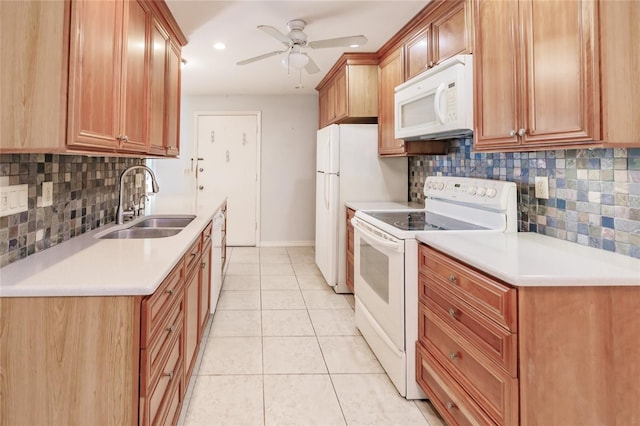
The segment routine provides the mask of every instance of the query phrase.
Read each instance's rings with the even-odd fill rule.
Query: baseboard
[[[259,243],[259,247],[300,247],[313,246],[315,245],[315,241],[262,241]]]

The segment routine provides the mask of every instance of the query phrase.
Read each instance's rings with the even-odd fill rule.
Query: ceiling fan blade
[[[320,69],[317,65],[313,60],[312,58],[307,55],[307,56],[309,59],[309,61],[305,67],[304,67],[308,74],[314,74],[320,71]]]
[[[271,26],[265,25],[259,25],[257,28],[261,30],[275,38],[280,41],[284,44],[288,46],[290,46],[292,43],[291,39],[277,29]]]
[[[340,47],[356,45],[359,46],[366,44],[368,40],[365,36],[361,35],[354,36],[350,36],[316,41],[312,41],[307,43],[307,47],[313,48],[315,49],[319,48]]]
[[[275,51],[261,55],[251,58],[237,62],[237,65],[244,65],[258,61],[269,57],[278,55],[279,54],[287,52],[287,50],[282,50],[284,51]]]

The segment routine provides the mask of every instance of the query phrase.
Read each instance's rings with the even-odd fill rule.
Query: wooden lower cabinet
[[[26,424],[31,425],[140,425],[177,424],[192,367],[201,339],[200,306],[209,306],[200,297],[209,297],[210,274],[202,274],[200,243],[204,238],[207,227],[152,295],[147,296],[43,297],[0,298],[0,425]]]
[[[572,286],[514,287],[421,243],[419,250],[419,333],[416,345],[416,380],[448,424],[549,425],[629,425],[638,423],[640,408],[637,403],[640,399],[640,344],[640,320],[636,310],[640,303],[640,287],[595,286],[591,287]]]

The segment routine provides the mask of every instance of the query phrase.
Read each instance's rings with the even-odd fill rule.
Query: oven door
[[[357,317],[372,319],[376,324],[370,324],[377,332],[381,329],[385,336],[380,336],[397,351],[405,352],[404,301],[404,240],[396,238],[355,217],[352,221],[354,225],[354,269],[355,295],[357,300],[356,311],[360,303],[366,312],[356,312]]]

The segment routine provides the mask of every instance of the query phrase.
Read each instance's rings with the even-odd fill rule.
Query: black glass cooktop
[[[445,230],[482,230],[488,228],[429,212],[421,211],[401,211],[385,212],[365,211],[364,213],[399,229],[407,231],[422,231]]]

